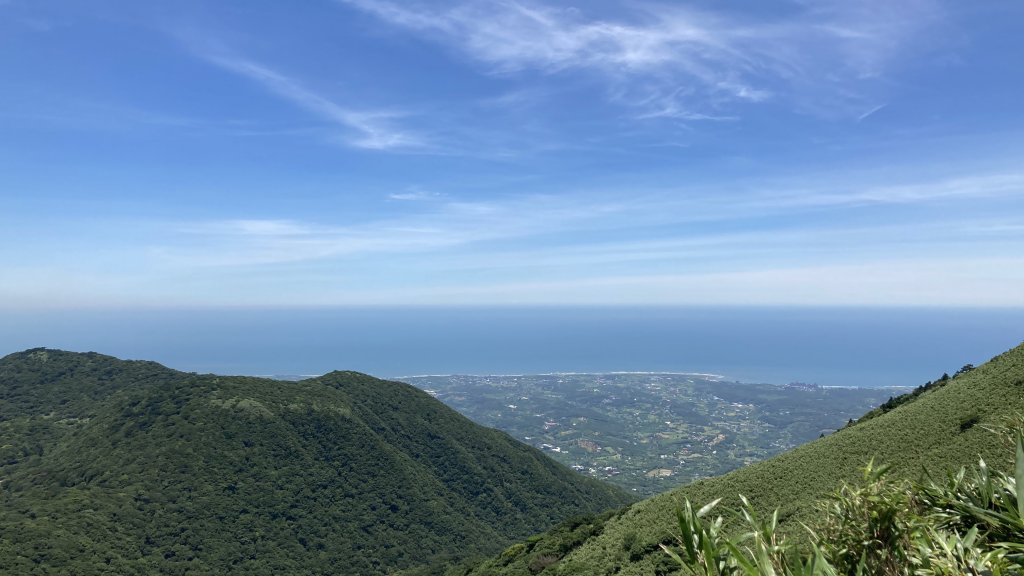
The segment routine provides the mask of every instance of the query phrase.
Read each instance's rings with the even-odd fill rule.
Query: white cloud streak
[[[7,275],[20,280],[5,292],[11,302],[38,302],[41,295],[68,302],[173,302],[184,304],[408,304],[769,304],[974,305],[1023,306],[1024,229],[1004,207],[1013,206],[1022,195],[1023,175],[970,176],[841,194],[828,190],[797,194],[764,192],[723,197],[721,189],[683,196],[633,191],[631,195],[534,196],[470,202],[448,198],[395,206],[391,217],[345,224],[276,218],[245,218],[166,226],[135,223],[104,226],[125,232],[133,240],[107,245],[84,244],[72,250],[59,241],[61,261],[38,256],[55,253],[52,247],[20,244]]]
[[[719,119],[721,107],[741,103],[757,103],[774,98],[781,91],[803,93],[828,92],[833,104],[851,98],[851,85],[879,76],[919,38],[921,31],[939,20],[939,9],[929,0],[890,2],[883,0],[823,0],[801,4],[802,8],[774,20],[758,21],[721,11],[706,11],[675,5],[633,5],[629,19],[612,20],[587,17],[581,10],[513,0],[475,0],[429,6],[420,2],[397,3],[386,0],[336,0],[388,22],[448,45],[497,74],[513,74],[533,70],[548,74],[577,70],[594,71],[610,82],[619,101],[637,107],[642,115],[690,119]],[[846,111],[854,119],[863,112],[863,102],[857,102],[860,111]],[[829,105],[816,102],[809,107],[823,108]]]
[[[828,214],[862,207],[884,215],[890,208],[909,205],[935,206],[986,199],[1005,201],[1024,196],[1024,174],[1006,174],[963,177],[901,186],[852,188],[847,191],[791,190],[763,191],[752,194],[726,194],[719,190],[687,190],[685,194],[646,193],[635,191],[628,197],[617,194],[538,195],[487,201],[463,202],[419,190],[390,195],[395,201],[416,201],[414,211],[399,216],[344,226],[333,226],[275,219],[240,219],[192,224],[178,230],[192,240],[178,247],[157,249],[157,255],[181,266],[251,266],[358,258],[374,255],[450,254],[465,261],[465,251],[484,250],[483,259],[469,258],[470,266],[502,268],[501,262],[518,262],[524,267],[574,265],[665,260],[726,261],[756,256],[777,260],[828,250],[843,252],[846,246],[918,246],[924,241],[932,251],[949,241],[955,246],[1020,235],[1016,228],[998,222],[957,220],[954,213],[940,223],[887,225],[882,221],[868,227],[830,224]],[[813,213],[827,219],[801,218],[798,225],[765,224],[780,216]],[[743,221],[742,231],[703,231],[697,224],[734,225]],[[669,231],[651,240],[638,240],[655,229]],[[1001,224],[1001,232],[980,233],[988,226]],[[566,235],[576,238],[578,234],[599,239],[566,241]],[[512,240],[529,248],[509,252]]]
[[[918,203],[962,199],[986,199],[1004,197],[1018,197],[1024,199],[1024,174],[1007,173],[959,177],[914,184],[863,187],[834,192],[809,192],[803,191],[768,196],[759,201],[763,206],[827,206],[831,207]]]
[[[877,105],[871,108],[857,117],[857,121],[861,122],[872,116],[883,109],[887,107],[887,104],[880,104],[882,105]]]
[[[532,196],[513,200],[469,202],[450,201],[438,202],[434,208],[405,217],[346,226],[325,226],[287,220],[262,220],[244,219],[197,223],[179,227],[178,232],[196,241],[202,249],[192,249],[193,242],[185,242],[185,246],[156,248],[154,254],[172,264],[183,266],[250,266],[340,258],[354,258],[375,254],[421,254],[485,242],[542,235],[553,230],[580,229],[597,226],[596,222],[619,209],[614,203],[597,203],[584,207],[560,197]]]
[[[522,281],[473,286],[449,285],[427,288],[413,295],[413,302],[450,305],[477,304],[545,305],[571,303],[575,305],[667,305],[868,306],[965,306],[1024,307],[1024,294],[1018,288],[1024,280],[1024,258],[963,258],[898,260],[891,259],[855,264],[782,267],[723,272],[701,272],[685,274],[598,276],[551,281]],[[362,295],[375,303],[387,303],[398,294],[385,292]]]
[[[445,198],[445,195],[437,192],[428,191],[418,187],[412,186],[401,192],[394,192],[387,195],[389,200],[410,202],[421,201],[436,201]]]
[[[350,134],[345,140],[348,145],[358,148],[382,151],[423,149],[427,144],[422,137],[399,128],[394,123],[405,114],[392,111],[363,111],[351,109],[338,104],[332,100],[305,87],[297,81],[265,66],[243,58],[204,54],[204,58],[217,66],[253,81],[270,92],[310,112],[327,121],[346,129]]]

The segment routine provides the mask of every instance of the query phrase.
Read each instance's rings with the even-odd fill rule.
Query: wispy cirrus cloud
[[[861,114],[857,118],[857,122],[861,122],[872,116],[887,107],[887,104],[879,104],[881,105],[876,105]]]
[[[524,280],[472,285],[449,283],[425,287],[417,293],[415,303],[445,304],[450,305],[508,303],[523,305],[543,305],[571,303],[575,305],[706,305],[805,306],[893,306],[916,307],[939,306],[978,306],[980,300],[988,306],[1021,308],[1024,302],[1019,286],[1024,280],[1024,258],[1016,257],[993,258],[900,259],[892,258],[863,263],[772,267],[763,265],[749,269],[714,272],[703,271],[649,275],[595,275],[554,280]],[[399,294],[385,291],[359,295],[375,303],[391,303]]]
[[[328,304],[563,303],[963,304],[1022,305],[1020,286],[1024,231],[1011,210],[1024,195],[1024,175],[1009,173],[907,183],[893,188],[860,186],[844,181],[845,190],[777,187],[752,192],[739,185],[695,190],[686,195],[632,188],[629,195],[595,191],[558,195],[509,196],[468,202],[449,195],[429,202],[409,202],[369,217],[317,215],[214,219],[182,223],[127,222],[94,224],[121,235],[114,246],[87,242],[72,247],[62,238],[11,248],[12,275],[33,289],[10,294],[27,302],[51,292],[88,293],[116,302],[122,295],[152,295],[173,286],[178,296],[192,293],[198,283],[207,285],[208,297],[262,304],[302,301]],[[0,230],[12,239],[21,231]],[[77,230],[64,238],[89,236]],[[40,258],[51,251],[61,257]]]
[[[346,225],[328,225],[281,219],[237,219],[193,223],[178,227],[176,233],[181,241],[175,245],[155,248],[153,254],[169,262],[187,266],[250,266],[354,257],[378,254],[419,254],[495,240],[529,237],[558,226],[580,228],[582,222],[595,220],[613,208],[606,205],[592,205],[584,208],[556,197],[537,196],[506,201],[446,202],[434,204],[428,209],[405,216]],[[530,219],[522,217],[532,212]]]
[[[882,0],[829,0],[795,3],[795,8],[774,19],[754,19],[722,9],[711,11],[675,5],[632,5],[617,19],[588,16],[583,10],[546,4],[511,0],[480,0],[456,2],[439,8],[420,2],[395,3],[388,0],[336,0],[341,3],[374,15],[389,24],[429,37],[486,66],[489,73],[507,75],[532,70],[547,74],[575,71],[592,71],[609,82],[618,102],[635,106],[643,116],[697,120],[729,117],[719,110],[742,103],[757,103],[781,97],[795,100],[798,107],[819,110],[842,105],[845,113],[855,118],[865,110],[865,100],[849,87],[880,75],[921,37],[920,32],[939,19],[940,9],[930,0],[911,0],[895,3]],[[799,100],[825,100],[805,104]]]
[[[397,125],[405,113],[386,110],[358,110],[341,105],[333,100],[306,87],[298,81],[264,65],[241,57],[207,53],[199,53],[204,59],[226,70],[253,81],[266,90],[333,124],[346,130],[345,143],[351,147],[382,151],[424,150],[429,145],[423,137]]]
[[[757,203],[767,207],[808,206],[831,207],[908,204],[955,200],[976,200],[1012,197],[1024,198],[1024,173],[1000,173],[965,176],[931,180],[925,182],[895,185],[845,187],[838,190],[801,190],[763,195]]]
[[[790,259],[829,257],[856,245],[858,251],[868,251],[871,246],[901,246],[912,252],[923,249],[953,253],[960,247],[1019,243],[1020,230],[1003,222],[956,216],[956,210],[938,222],[908,223],[893,212],[911,204],[922,207],[963,206],[983,198],[1003,203],[1024,196],[1024,174],[974,175],[887,187],[852,186],[847,189],[791,189],[784,186],[750,192],[692,189],[685,195],[655,190],[634,190],[632,196],[599,192],[509,197],[490,200],[464,201],[416,188],[390,195],[390,199],[411,204],[389,216],[344,225],[282,219],[242,219],[202,222],[178,227],[179,242],[155,250],[157,257],[185,266],[258,266],[300,262],[347,260],[386,254],[396,257],[443,253],[451,266],[482,269],[583,267],[628,262],[672,263],[689,262],[735,263],[753,258]],[[871,216],[871,223],[845,223],[841,217],[855,208]],[[790,224],[774,223],[779,217],[810,215]]]
[[[417,186],[410,186],[400,192],[393,192],[387,195],[388,200],[413,202],[434,201],[443,199],[447,196],[443,193],[426,190]]]

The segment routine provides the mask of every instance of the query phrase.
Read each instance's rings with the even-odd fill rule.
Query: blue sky
[[[455,304],[650,304],[1024,306],[1024,68],[1024,4],[1017,1],[836,0],[648,2],[416,1],[355,0],[174,2],[0,0],[0,307],[17,308]]]

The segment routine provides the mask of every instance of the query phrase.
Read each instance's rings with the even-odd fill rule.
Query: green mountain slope
[[[506,550],[504,554],[461,574],[488,575],[628,575],[674,574],[677,569],[659,549],[659,542],[669,542],[676,528],[674,511],[684,497],[699,505],[723,497],[720,509],[738,508],[738,494],[745,494],[762,513],[777,508],[789,534],[800,537],[800,522],[814,524],[813,506],[847,480],[855,480],[868,460],[892,464],[894,477],[917,477],[925,469],[937,474],[976,463],[980,455],[993,467],[1008,469],[1010,451],[1000,444],[1000,437],[985,428],[997,428],[1009,417],[1024,413],[1024,346],[1020,346],[886,413],[776,457],[717,478],[700,481],[635,504],[618,513],[563,527]]]
[[[566,517],[625,504],[629,498],[619,490],[578,475],[498,431],[477,426],[415,387],[343,371],[295,383],[255,378],[186,374],[147,362],[125,362],[107,356],[37,349],[0,358],[0,574],[380,574],[442,558],[495,550]]]

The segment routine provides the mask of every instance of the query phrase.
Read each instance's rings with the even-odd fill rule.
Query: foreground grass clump
[[[1015,439],[1016,458],[1013,475],[989,469],[983,459],[969,474],[966,467],[940,481],[930,478],[916,482],[895,480],[886,475],[888,467],[868,464],[860,484],[845,484],[828,500],[819,505],[819,528],[809,529],[811,544],[804,549],[788,544],[778,529],[778,510],[768,518],[759,517],[744,497],[740,514],[747,531],[731,536],[725,533],[723,516],[708,517],[721,500],[716,500],[696,511],[688,499],[677,511],[678,529],[675,546],[661,545],[664,552],[678,564],[683,574],[698,576],[906,576],[1013,575],[1024,574],[1024,430],[1019,421],[1008,434]]]

